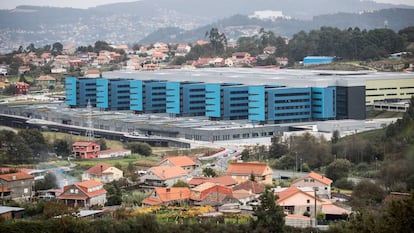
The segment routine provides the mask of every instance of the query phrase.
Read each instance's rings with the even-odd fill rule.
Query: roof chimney
[[[166,188],[166,192],[170,192],[170,188]]]
[[[16,176],[14,174],[12,177],[12,180],[16,180]]]

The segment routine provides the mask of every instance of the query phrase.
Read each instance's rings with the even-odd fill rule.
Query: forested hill
[[[205,32],[214,27],[225,33],[228,39],[236,39],[242,36],[251,36],[245,33],[252,32],[258,28],[262,28],[273,31],[275,35],[285,36],[289,37],[302,30],[307,31],[318,29],[323,26],[336,27],[340,29],[344,29],[357,27],[361,29],[389,28],[395,31],[414,25],[414,9],[395,9],[388,9],[371,12],[357,13],[341,13],[317,16],[311,20],[285,19],[278,19],[274,21],[268,20],[262,20],[244,15],[235,15],[231,17],[223,19],[211,24],[191,30],[184,30],[177,27],[162,28],[150,34],[141,40],[140,43],[152,43],[157,41],[172,42],[193,42],[204,38]]]

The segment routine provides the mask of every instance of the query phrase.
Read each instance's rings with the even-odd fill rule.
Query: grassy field
[[[401,112],[397,112],[383,111],[379,111],[373,110],[368,112],[367,113],[367,119],[385,118],[395,118],[402,117],[403,113]]]

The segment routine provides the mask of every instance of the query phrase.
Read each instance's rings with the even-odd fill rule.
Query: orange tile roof
[[[312,178],[321,182],[322,183],[329,185],[333,182],[332,180],[326,177],[312,171],[308,176]]]
[[[322,212],[325,214],[336,215],[349,214],[351,213],[351,211],[341,207],[337,206],[332,203],[322,203]]]
[[[332,182],[334,182],[330,179],[326,177],[312,171],[308,174],[293,181],[292,183],[295,183],[302,180],[306,178],[311,178],[320,182],[326,185],[331,185]]]
[[[96,164],[84,172],[87,173],[92,174],[99,175],[103,174],[104,171],[113,166],[110,166],[112,165],[101,163],[97,163],[99,164]]]
[[[301,193],[305,195],[309,196],[309,197],[314,199],[315,197],[315,196],[310,194],[310,193],[305,192],[294,186],[291,186],[285,190],[282,191],[278,193],[277,194],[279,198],[277,198],[279,199],[275,202],[280,203],[285,200],[289,198],[298,193]],[[316,200],[321,202],[322,200],[318,198],[316,198]]]
[[[89,180],[65,186],[64,188],[64,192],[57,198],[62,199],[70,199],[83,200],[104,194],[108,193],[107,192],[103,187],[97,190],[88,193],[88,189],[91,188],[104,185],[101,182],[93,180]],[[71,188],[73,187],[74,186],[80,190],[84,195],[85,196],[73,195],[66,195],[65,192]]]
[[[149,205],[158,205],[160,204],[174,201],[185,200],[190,198],[190,189],[185,187],[176,187],[166,188],[156,187],[153,192],[156,193],[156,196],[151,195],[151,196],[143,200],[143,203]]]
[[[24,172],[18,172],[16,173],[12,173],[0,175],[0,179],[7,181],[20,180],[30,179],[34,179],[34,176],[31,175]]]
[[[96,69],[90,69],[92,70],[87,70],[83,73],[88,74],[100,74],[100,70]]]
[[[253,173],[255,175],[265,175],[266,168],[269,166],[265,163],[253,162],[247,162],[239,163],[235,162],[237,163],[230,163],[228,168],[226,172],[228,175],[232,174],[249,175]]]
[[[160,164],[168,160],[168,161],[172,163],[173,165],[182,167],[185,166],[194,166],[195,164],[194,160],[191,158],[187,156],[171,156],[173,157],[168,157],[161,161]]]
[[[165,165],[167,166],[159,166],[150,168],[149,172],[151,172],[155,175],[164,180],[173,178],[185,175],[186,173],[186,171],[180,167],[176,166],[171,166]]]
[[[214,177],[209,179],[208,182],[225,186],[229,186],[236,185],[238,182],[230,176],[220,176],[218,177]]]
[[[88,189],[88,188],[92,188],[97,186],[104,185],[100,182],[95,180],[89,180],[81,182],[74,184],[77,186],[82,187]]]

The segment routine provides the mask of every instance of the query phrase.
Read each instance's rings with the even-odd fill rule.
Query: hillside
[[[200,39],[204,39],[205,32],[214,27],[219,28],[220,31],[224,32],[228,39],[236,39],[242,36],[250,36],[255,33],[261,28],[272,31],[277,35],[289,37],[302,30],[307,31],[318,29],[323,26],[336,27],[340,29],[344,29],[357,27],[369,30],[377,28],[387,27],[395,31],[401,30],[403,28],[413,25],[414,19],[414,9],[386,9],[372,12],[358,13],[340,13],[327,15],[323,15],[315,17],[311,20],[285,19],[278,19],[274,21],[268,20],[262,20],[255,18],[251,18],[245,15],[237,15],[220,20],[214,23],[191,30],[183,30],[179,28],[163,28],[153,32],[141,40],[140,43],[152,43],[157,41],[172,42],[192,42]]]

